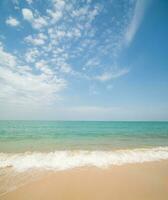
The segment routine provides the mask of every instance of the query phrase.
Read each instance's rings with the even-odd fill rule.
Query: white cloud
[[[34,37],[30,35],[25,38],[24,40],[28,43],[36,46],[37,44],[37,46],[42,45],[44,44],[47,39],[47,36],[45,34],[41,33],[38,34]]]
[[[77,17],[84,16],[88,14],[88,7],[87,6],[85,7],[79,8],[78,10],[74,10],[72,14]]]
[[[26,62],[31,63],[35,62],[37,57],[38,57],[40,53],[39,52],[37,49],[38,48],[32,48],[30,49],[26,52],[24,56],[26,61]]]
[[[58,10],[58,11],[47,10],[48,15],[49,14],[52,19],[52,23],[56,23],[57,22],[61,19],[62,15],[62,12]]]
[[[36,18],[35,17],[32,23],[32,26],[36,29],[40,29],[48,24],[47,23],[47,22],[44,17],[40,17],[40,16]]]
[[[37,66],[41,69],[41,73],[35,73],[32,69],[32,67],[20,64],[24,62],[20,60],[15,56],[6,52],[2,46],[0,48],[0,86],[1,90],[0,97],[0,102],[4,104],[8,107],[11,103],[26,105],[27,104],[32,105],[37,104],[44,105],[51,104],[55,101],[58,96],[57,93],[66,87],[66,81],[63,79],[58,77],[48,66],[41,62],[41,65],[36,63],[36,68]]]
[[[36,29],[40,29],[48,24],[47,23],[47,22],[45,18],[40,16],[33,15],[33,13],[30,9],[26,8],[23,8],[22,11],[23,18],[31,23],[32,27]]]
[[[7,67],[9,67],[13,69],[16,65],[16,60],[17,60],[15,56],[14,56],[9,53],[5,52],[2,45],[0,45],[0,66]]]
[[[27,43],[31,43],[33,45],[43,45],[44,44],[44,40],[40,38],[32,38],[32,36],[27,36],[25,39],[25,40]]]
[[[133,16],[127,28],[125,35],[125,41],[128,46],[132,41],[140,25],[144,15],[146,7],[147,7],[147,1],[145,0],[136,0],[136,3],[134,11]]]
[[[8,69],[0,68],[0,74],[1,82],[0,84],[3,89],[8,88],[8,94],[4,93],[1,90],[1,100],[3,99],[8,102],[13,101],[14,99],[15,103],[17,101],[20,103],[25,104],[29,102],[34,103],[46,104],[50,104],[54,101],[55,97],[54,93],[58,92],[65,87],[65,85],[64,81],[55,77],[44,75],[46,74],[34,75],[30,72],[24,73],[22,74],[18,72],[14,72]],[[22,99],[24,99],[24,97],[26,102],[22,102]]]
[[[20,25],[20,22],[16,19],[10,16],[6,21],[6,23],[7,25],[15,27]]]
[[[63,0],[52,0],[54,8],[60,10],[62,10],[63,9],[65,5],[65,1]]]
[[[35,63],[35,67],[42,72],[49,75],[54,75],[53,71],[49,68],[48,64],[45,60],[41,60]]]
[[[95,79],[103,82],[115,79],[127,74],[129,71],[128,69],[120,69],[113,71],[109,71],[102,73],[102,74],[95,77],[93,78]]]
[[[34,18],[33,15],[32,11],[31,10],[27,8],[23,8],[22,10],[22,14],[24,19],[30,22],[32,22]]]

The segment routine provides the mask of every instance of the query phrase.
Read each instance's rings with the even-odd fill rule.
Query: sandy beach
[[[1,197],[1,200],[38,200],[36,199],[45,200],[47,199],[52,200],[60,199],[58,200],[94,200],[92,199],[101,200],[113,200],[111,199],[120,200],[168,200],[168,161],[159,161],[157,162],[153,162],[138,164],[134,164],[119,166],[113,166],[107,169],[91,168],[78,168],[70,170],[63,171],[50,173],[41,179],[30,183],[15,190]]]

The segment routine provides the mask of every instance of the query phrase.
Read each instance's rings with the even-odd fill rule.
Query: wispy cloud
[[[129,72],[129,69],[118,69],[114,71],[111,71],[105,72],[95,77],[94,78],[94,79],[104,82],[111,80],[113,80],[125,75]]]
[[[132,41],[140,25],[145,13],[146,7],[147,9],[147,3],[148,5],[149,1],[143,0],[136,0],[135,8],[133,13],[133,17],[132,17],[130,22],[127,28],[125,35],[125,41],[126,45],[129,45]]]

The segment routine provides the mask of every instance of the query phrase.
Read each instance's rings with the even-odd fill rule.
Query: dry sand
[[[168,200],[168,161],[161,161],[157,162],[139,164],[135,164],[119,166],[114,166],[108,169],[88,168],[81,168],[75,169],[59,172],[51,173],[47,175],[42,179],[28,184],[13,191],[1,197],[0,198],[2,200],[114,200]]]

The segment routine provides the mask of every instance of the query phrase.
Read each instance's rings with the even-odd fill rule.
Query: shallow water
[[[59,150],[106,150],[119,149],[142,148],[164,146],[168,146],[168,122],[108,122],[66,121],[0,121],[0,152],[15,152],[38,151],[47,152]]]

